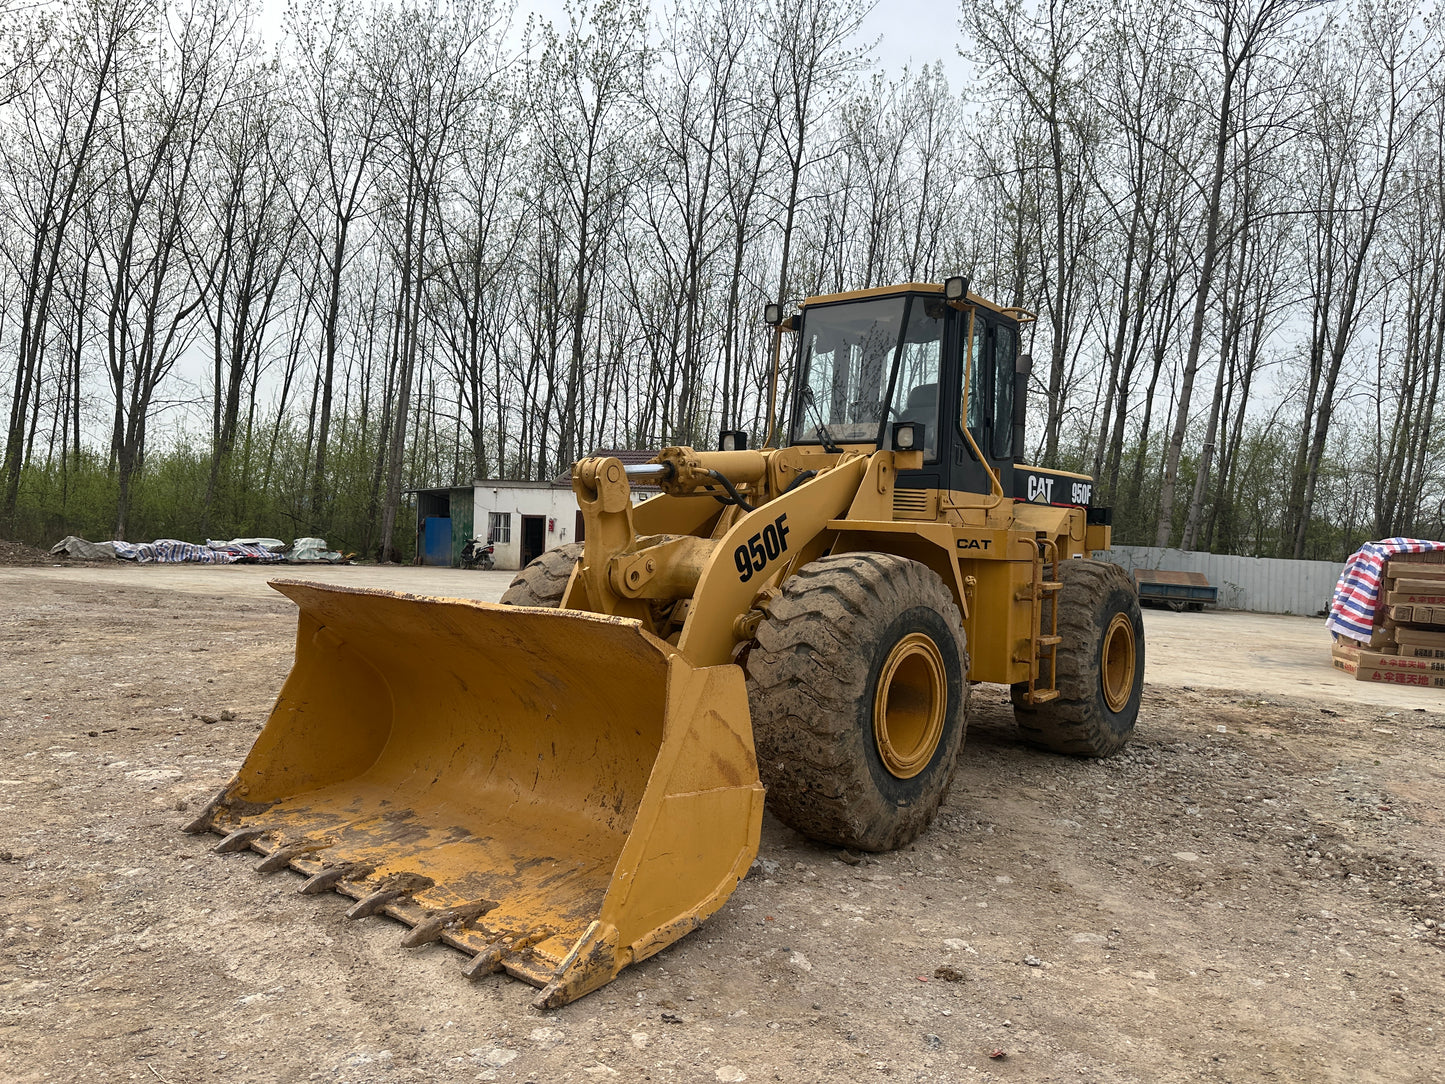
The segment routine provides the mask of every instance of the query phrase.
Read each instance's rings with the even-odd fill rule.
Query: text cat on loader
[[[643,467],[601,457],[578,461],[571,475],[585,524],[585,543],[552,550],[521,572],[499,605],[287,582],[275,585],[301,607],[295,665],[245,765],[189,829],[224,834],[219,851],[258,850],[264,872],[290,867],[308,876],[302,892],[336,891],[358,900],[348,916],[384,913],[411,926],[405,945],[444,942],[469,954],[468,977],[504,970],[543,988],[535,1004],[555,1008],[591,991],[698,926],[726,900],[756,857],[764,799],[784,823],[821,842],[879,852],[905,844],[927,828],[947,790],[963,740],[970,681],[1008,683],[1024,738],[1056,752],[1107,757],[1125,745],[1136,723],[1145,653],[1136,590],[1118,567],[1089,558],[1110,544],[1109,512],[1091,507],[1088,477],[1018,465],[1027,363],[1019,360],[1019,327],[1030,315],[984,302],[959,279],[811,298],[790,319],[768,306],[779,344],[792,333],[791,400],[781,446],[747,451],[745,434],[725,433],[722,452],[669,447]],[[664,494],[634,505],[633,480],[659,485]]]

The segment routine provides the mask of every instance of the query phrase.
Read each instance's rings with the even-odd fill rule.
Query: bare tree
[[[485,46],[498,27],[491,5],[462,0],[445,9],[400,8],[379,20],[372,81],[381,97],[389,157],[384,182],[390,253],[397,277],[391,364],[395,383],[390,382],[389,436],[385,451],[385,495],[382,507],[379,546],[381,559],[396,560],[394,534],[401,497],[403,468],[413,384],[423,352],[424,308],[444,180],[462,148],[457,135],[469,110],[486,91],[492,72]]]
[[[241,75],[230,107],[213,129],[206,164],[213,183],[200,191],[199,200],[208,222],[192,226],[194,236],[183,238],[200,291],[201,308],[211,340],[212,380],[212,455],[201,526],[208,529],[219,478],[227,469],[241,431],[241,393],[247,378],[261,370],[282,280],[288,269],[298,221],[284,192],[288,179],[287,127],[281,114],[274,69],[262,68]]]
[[[1395,186],[1399,195],[1398,212],[1391,225],[1381,272],[1388,282],[1380,304],[1374,395],[1375,450],[1374,531],[1376,538],[1417,532],[1429,535],[1441,528],[1430,524],[1426,495],[1433,480],[1438,492],[1440,468],[1431,479],[1431,463],[1440,461],[1438,426],[1445,359],[1445,93],[1437,78],[1427,89],[1428,112],[1407,149],[1408,161]]]
[[[492,476],[487,436],[493,431],[500,460],[506,410],[499,339],[504,324],[517,315],[516,290],[510,289],[523,234],[515,225],[517,209],[512,196],[520,160],[519,136],[526,117],[524,103],[509,96],[497,95],[482,99],[473,115],[465,119],[459,138],[464,146],[452,186],[445,195],[452,227],[439,231],[441,262],[437,334],[446,344],[446,358],[459,394],[458,425],[464,417],[470,451],[467,469],[477,478]]]
[[[782,192],[777,198],[782,236],[775,297],[781,302],[788,300],[790,261],[806,170],[831,152],[828,140],[819,139],[815,129],[818,121],[830,114],[847,88],[847,80],[861,67],[867,49],[848,46],[869,8],[857,0],[773,0],[765,17],[764,33],[773,58],[771,88],[778,105],[775,111],[782,150]]]
[[[1115,135],[1084,160],[1091,179],[1107,209],[1097,259],[1098,320],[1108,369],[1101,375],[1104,393],[1095,428],[1092,470],[1105,500],[1117,500],[1125,439],[1137,396],[1135,380],[1149,351],[1151,324],[1172,322],[1172,301],[1183,264],[1167,257],[1170,240],[1188,219],[1194,201],[1189,179],[1197,161],[1199,144],[1190,112],[1182,106],[1189,73],[1180,52],[1173,46],[1184,26],[1175,12],[1146,3],[1127,5],[1110,20],[1101,38],[1104,114]]]
[[[1282,289],[1280,251],[1262,252],[1258,246],[1281,240],[1277,231],[1262,227],[1266,219],[1278,220],[1286,209],[1278,200],[1278,186],[1269,182],[1288,143],[1296,94],[1288,74],[1262,89],[1254,85],[1261,74],[1268,81],[1271,72],[1258,72],[1253,63],[1244,64],[1238,78],[1238,134],[1235,139],[1235,164],[1226,194],[1230,228],[1223,238],[1223,267],[1219,276],[1218,365],[1202,446],[1196,462],[1194,485],[1182,532],[1182,548],[1193,550],[1201,528],[1221,420],[1238,384],[1245,400],[1259,363],[1265,329],[1269,326]]]
[[[1020,0],[1007,0],[1002,5],[968,5],[964,11],[976,43],[978,61],[991,75],[993,91],[1020,105],[1039,130],[1043,165],[1021,180],[1035,188],[1038,211],[1035,244],[1040,288],[1049,330],[1049,363],[1045,390],[1048,404],[1044,434],[1044,463],[1056,462],[1060,433],[1068,403],[1066,383],[1071,355],[1077,351],[1081,324],[1087,319],[1086,292],[1090,249],[1099,234],[1090,200],[1091,189],[1083,162],[1088,147],[1097,138],[1087,88],[1091,82],[1089,41],[1098,29],[1100,10],[1093,4],[1071,0],[1045,0],[1033,16]]]
[[[1189,342],[1174,412],[1174,425],[1165,454],[1154,545],[1167,545],[1174,529],[1174,503],[1179,467],[1190,416],[1193,386],[1201,361],[1205,327],[1226,225],[1223,220],[1225,183],[1237,131],[1240,89],[1247,69],[1285,36],[1300,14],[1316,6],[1315,0],[1203,0],[1193,13],[1210,46],[1217,82],[1201,88],[1210,98],[1201,104],[1201,114],[1209,119],[1214,151],[1211,170],[1200,186],[1204,189],[1204,236],[1198,260],[1198,272]]]
[[[1336,406],[1340,376],[1371,289],[1371,253],[1396,197],[1392,182],[1403,149],[1430,106],[1420,93],[1432,69],[1427,40],[1416,39],[1409,13],[1399,7],[1363,5],[1347,39],[1320,54],[1314,80],[1310,80],[1313,128],[1308,139],[1304,167],[1317,201],[1305,257],[1313,293],[1301,440],[1296,451],[1287,521],[1289,551],[1297,560],[1305,554],[1322,462]]]
[[[344,271],[354,255],[353,230],[357,221],[368,212],[367,200],[373,181],[373,161],[380,147],[382,98],[370,78],[362,51],[369,46],[360,12],[353,0],[297,0],[288,9],[286,20],[292,74],[293,114],[310,137],[301,143],[309,185],[292,195],[298,222],[325,262],[320,301],[322,338],[318,371],[319,392],[310,498],[310,523],[313,530],[325,530],[328,520],[327,454],[330,444]]]
[[[599,0],[595,8],[584,5],[569,10],[570,22],[564,36],[546,28],[538,76],[537,144],[543,183],[554,187],[558,201],[557,237],[564,240],[564,292],[568,302],[568,349],[558,424],[558,463],[569,464],[577,454],[582,412],[592,405],[586,383],[588,321],[593,312],[593,292],[605,272],[598,257],[616,228],[632,181],[630,142],[638,126],[635,104],[639,100],[644,61],[644,9],[634,0]]]
[[[18,120],[17,142],[5,141],[5,171],[16,187],[14,199],[5,202],[13,230],[6,258],[18,281],[18,317],[16,362],[3,464],[4,491],[0,520],[13,524],[33,397],[40,395],[37,381],[68,236],[85,207],[90,186],[94,184],[97,146],[114,115],[105,106],[118,69],[133,62],[150,7],[144,0],[89,3],[70,10],[74,21],[40,21],[28,47],[34,66],[28,88],[10,95]]]
[[[244,35],[237,35],[234,19],[208,0],[162,24],[159,46],[165,62],[141,82],[113,70],[108,89],[117,113],[105,150],[113,167],[95,223],[102,236],[96,254],[105,286],[106,359],[112,394],[111,458],[118,477],[115,538],[126,538],[134,476],[143,464],[148,428],[159,390],[194,334],[193,315],[203,299],[204,285],[197,283],[188,268],[183,247],[199,200],[197,173],[204,141],[235,84]]]

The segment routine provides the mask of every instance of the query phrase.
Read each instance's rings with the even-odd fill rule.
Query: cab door
[[[999,315],[980,308],[958,314],[960,355],[956,419],[949,484],[952,490],[987,494],[991,489],[986,464],[997,473],[1005,494],[1012,494],[1014,453],[1013,415],[1014,375],[1019,349],[1018,325]]]

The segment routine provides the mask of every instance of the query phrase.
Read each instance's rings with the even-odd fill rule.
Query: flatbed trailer
[[[1153,603],[1166,606],[1178,612],[1187,609],[1200,612],[1206,605],[1218,605],[1218,589],[1209,583],[1207,578],[1203,573],[1156,569],[1138,569],[1133,572],[1141,603]]]

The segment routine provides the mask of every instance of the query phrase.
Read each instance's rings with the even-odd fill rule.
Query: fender
[[[738,638],[733,630],[736,618],[747,613],[763,590],[780,581],[793,564],[792,558],[820,535],[831,521],[843,515],[853,502],[869,464],[870,456],[848,457],[794,489],[742,516],[720,541],[698,583],[677,648],[696,667],[729,663]]]

